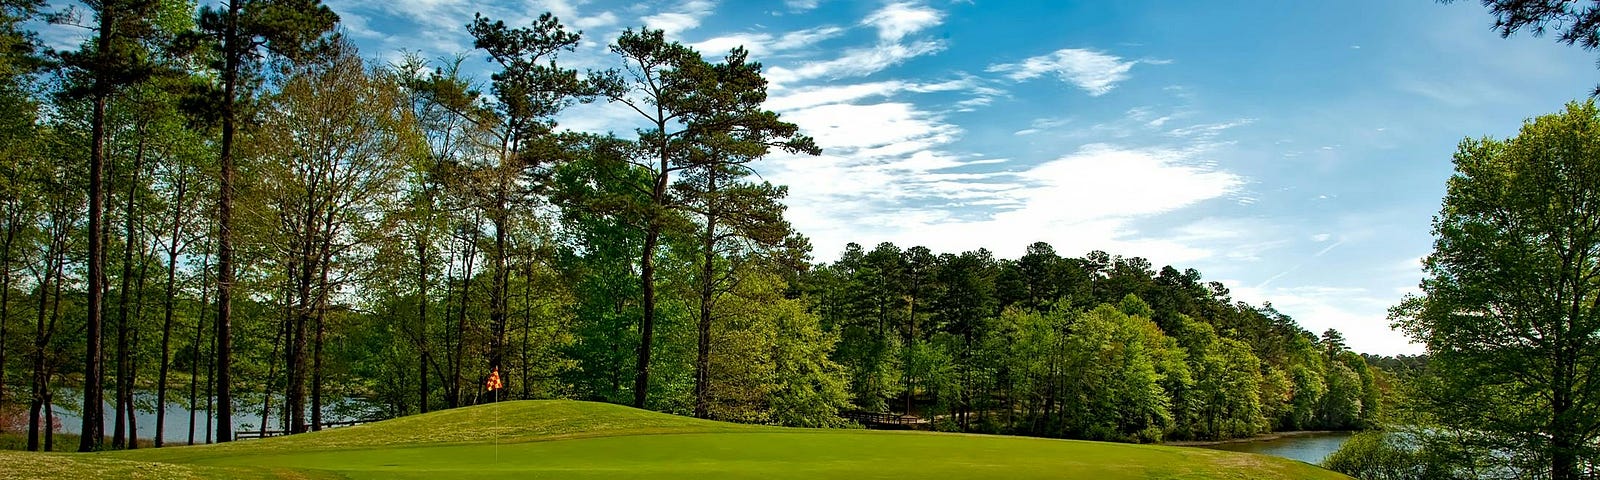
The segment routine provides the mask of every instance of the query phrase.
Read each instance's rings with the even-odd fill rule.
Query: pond
[[[1302,461],[1307,463],[1320,465],[1325,458],[1340,448],[1354,434],[1349,432],[1330,432],[1287,436],[1271,439],[1210,445],[1203,447],[1222,450],[1255,453],[1278,456]]]

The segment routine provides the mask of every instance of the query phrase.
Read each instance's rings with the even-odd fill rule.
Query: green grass
[[[507,478],[940,478],[1187,479],[1343,479],[1348,478],[1301,462],[1274,457],[1201,449],[1013,437],[854,430],[810,430],[731,424],[667,415],[613,405],[566,401],[527,401],[463,408],[310,434],[216,445],[84,454],[44,454],[0,451],[0,478],[350,478]]]

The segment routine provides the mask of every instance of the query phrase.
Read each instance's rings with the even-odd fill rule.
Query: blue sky
[[[1065,256],[1100,250],[1198,270],[1228,286],[1237,300],[1272,303],[1312,332],[1337,327],[1357,351],[1390,354],[1422,351],[1387,326],[1386,309],[1415,289],[1455,147],[1465,136],[1511,136],[1523,121],[1585,96],[1599,79],[1592,55],[1545,38],[1499,38],[1486,11],[1474,1],[1204,2],[1140,1],[1099,2],[871,1],[790,0],[773,2],[694,0],[645,3],[573,0],[482,2],[463,0],[327,0],[365,55],[390,60],[403,48],[438,58],[470,51],[464,25],[478,12],[519,25],[547,10],[584,34],[583,46],[561,62],[580,68],[607,68],[615,64],[604,48],[623,28],[647,25],[713,56],[739,44],[751,49],[772,82],[768,106],[812,135],[826,152],[820,157],[773,156],[757,167],[767,179],[790,186],[789,219],[816,245],[816,259],[831,262],[846,243],[924,245],[942,253],[983,248],[1014,258],[1032,241],[1047,241]],[[568,129],[628,133],[630,112],[600,103],[570,110],[561,120]],[[467,63],[487,79],[484,55],[473,53]]]
[[[401,47],[440,57],[470,48],[463,26],[476,11],[517,24],[548,10],[584,33],[585,46],[564,60],[579,67],[609,67],[605,46],[622,28],[650,25],[712,57],[738,44],[752,50],[773,83],[768,106],[813,135],[826,152],[820,157],[775,156],[758,167],[767,179],[790,186],[790,219],[816,245],[816,259],[832,260],[848,241],[870,246],[885,240],[950,252],[981,248],[1014,258],[1032,241],[1047,241],[1066,256],[1097,249],[1198,270],[1228,285],[1237,299],[1272,303],[1311,331],[1339,328],[1358,351],[1388,354],[1422,351],[1387,326],[1386,311],[1420,280],[1418,260],[1431,250],[1430,219],[1437,212],[1455,146],[1464,136],[1509,136],[1526,118],[1555,111],[1599,82],[1591,55],[1545,38],[1500,38],[1490,29],[1492,18],[1476,2],[1384,1],[1314,2],[1051,2],[790,0],[786,2],[687,1],[647,3],[562,0],[482,3],[459,0],[329,1],[365,54],[389,58]],[[573,110],[563,121],[569,129],[628,132],[629,113],[601,104]]]

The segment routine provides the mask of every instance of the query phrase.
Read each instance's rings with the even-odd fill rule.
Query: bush
[[[1362,480],[1420,480],[1428,477],[1424,475],[1426,463],[1416,450],[1405,445],[1399,436],[1384,432],[1363,432],[1355,435],[1322,462],[1324,467]]]

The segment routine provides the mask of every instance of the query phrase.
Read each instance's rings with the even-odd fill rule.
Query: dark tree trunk
[[[641,285],[643,292],[643,318],[640,327],[641,338],[637,353],[637,357],[633,407],[645,408],[649,384],[649,372],[652,350],[655,309],[655,293],[653,284],[655,269],[653,255],[659,240],[659,229],[652,220],[645,240],[641,262]]]
[[[282,349],[285,336],[290,335],[293,313],[289,304],[288,286],[286,284],[283,292],[284,310],[284,316],[274,336],[272,354],[267,358],[276,359]],[[271,409],[271,395],[272,387],[271,382],[275,374],[277,364],[269,361],[269,369],[267,375],[262,384],[263,392],[267,392],[264,396],[259,430],[258,434],[264,437],[268,427]],[[289,415],[288,397],[286,393],[285,410],[281,420],[287,422]],[[292,369],[292,358],[289,363]],[[286,426],[285,430],[290,429]]]
[[[55,418],[53,404],[53,393],[49,385],[48,376],[44,384],[44,420],[46,427],[44,431],[44,451],[54,451],[54,434]]]
[[[29,427],[27,445],[27,451],[39,451],[40,412],[43,406],[45,375],[45,356],[49,341],[49,337],[46,325],[50,286],[59,269],[56,263],[57,251],[57,243],[53,238],[46,254],[46,263],[38,290],[38,309],[33,354],[33,366],[30,379]]]
[[[129,436],[128,449],[137,448],[138,423],[135,405],[135,388],[139,364],[135,362],[134,356],[130,354],[128,359],[127,380],[128,388],[125,395],[126,411]],[[133,306],[132,318],[135,323],[143,319],[143,312],[148,275],[148,267],[154,260],[153,256],[147,256],[142,253],[138,256],[141,260],[137,276],[138,280],[135,288],[136,294]],[[139,348],[142,330],[132,330],[130,348],[135,350]],[[141,243],[141,247],[147,246]]]
[[[103,440],[103,387],[102,340],[103,320],[104,250],[103,233],[104,167],[105,120],[108,89],[104,79],[97,79],[97,90],[93,100],[91,127],[92,132],[89,173],[88,226],[88,271],[85,364],[85,379],[79,451],[86,452],[100,451]],[[110,36],[102,32],[98,42],[101,53],[110,51]],[[113,11],[101,11],[102,19],[111,18]]]
[[[316,313],[315,319],[316,327],[313,351],[311,406],[311,431],[320,431],[322,422],[323,392],[323,348],[326,329],[325,323],[329,297],[329,278],[331,263],[331,247],[334,224],[333,212],[331,207],[325,216],[318,255],[319,271],[317,298],[315,303]]]
[[[195,445],[197,412],[199,408],[198,388],[199,368],[202,358],[209,358],[200,348],[203,340],[205,312],[209,306],[208,297],[209,289],[205,287],[209,280],[209,272],[211,252],[208,241],[202,258],[201,279],[200,288],[202,295],[199,313],[195,315],[195,334],[192,346],[194,350],[191,360],[190,398],[189,409],[189,433],[188,444]],[[205,431],[210,432],[209,412],[211,404],[210,395],[210,373],[208,368],[207,376],[206,409],[208,413]],[[207,443],[209,443],[209,433],[207,433]]]
[[[415,241],[415,249],[417,254],[418,264],[418,321],[416,333],[416,339],[419,356],[418,363],[418,413],[428,413],[429,392],[427,374],[428,370],[429,354],[427,341],[428,309],[428,267],[426,233],[420,238]]]
[[[116,449],[127,448],[134,444],[128,438],[137,434],[129,431],[133,417],[133,391],[131,368],[130,337],[133,328],[130,317],[131,281],[133,277],[133,269],[135,256],[136,224],[135,205],[144,156],[145,145],[143,129],[141,125],[135,132],[137,143],[134,164],[128,174],[124,213],[124,252],[121,269],[118,304],[116,375],[116,402],[114,410],[116,418],[112,447]]]
[[[11,323],[11,247],[15,242],[19,219],[18,208],[22,207],[14,204],[10,211],[6,211],[5,244],[0,248],[0,280],[0,405],[6,405],[5,390],[5,354],[6,334]],[[1,428],[0,432],[6,432]]]
[[[223,96],[221,121],[222,127],[219,168],[217,313],[216,330],[216,363],[217,415],[220,420],[216,428],[218,442],[228,442],[234,440],[232,420],[233,408],[231,367],[232,363],[232,289],[234,285],[232,200],[234,195],[233,186],[234,169],[233,148],[235,129],[236,93],[241,57],[245,45],[238,45],[238,19],[243,5],[240,0],[228,0],[222,50],[225,65],[222,72]]]
[[[175,196],[172,232],[167,250],[167,276],[163,306],[163,322],[161,342],[161,358],[159,366],[157,390],[157,411],[154,446],[158,448],[164,446],[166,404],[170,366],[170,344],[174,320],[175,299],[176,263],[179,252],[179,245],[183,215],[182,208],[186,185],[180,175]],[[191,427],[190,444],[193,437]],[[191,413],[193,404],[191,400],[190,407]]]
[[[532,327],[533,294],[534,254],[530,252],[525,264],[524,293],[523,298],[524,306],[521,357],[521,377],[522,393],[521,398],[525,400],[531,398],[530,391],[531,386],[529,381],[531,374],[530,336]]]
[[[465,239],[467,247],[464,258],[465,266],[455,336],[455,352],[452,364],[452,378],[450,407],[454,408],[460,405],[462,399],[463,379],[462,371],[465,360],[465,346],[467,327],[467,313],[471,282],[476,255],[477,235],[480,226],[479,219],[474,218],[471,238]]]
[[[495,236],[493,285],[491,291],[490,321],[493,336],[489,358],[490,370],[499,374],[502,383],[507,383],[509,374],[504,367],[507,333],[508,274],[507,267],[507,247],[509,222],[504,179],[500,179],[501,184],[496,194],[494,215],[491,220],[496,230]],[[499,390],[491,391],[491,401],[497,400]]]
[[[697,330],[698,334],[694,415],[699,418],[709,418],[710,352],[713,301],[714,299],[716,226],[718,217],[716,194],[717,190],[715,167],[707,172],[707,207],[705,216],[706,224],[701,240],[703,257],[700,275],[700,310]]]
[[[12,272],[11,268],[14,242],[19,228],[19,216],[17,210],[20,206],[13,205],[13,209],[9,211],[6,232],[3,244],[0,248],[0,405],[7,404],[5,386],[6,348],[8,337],[10,317],[10,296],[12,285]],[[4,432],[4,428],[0,428],[0,433]]]

